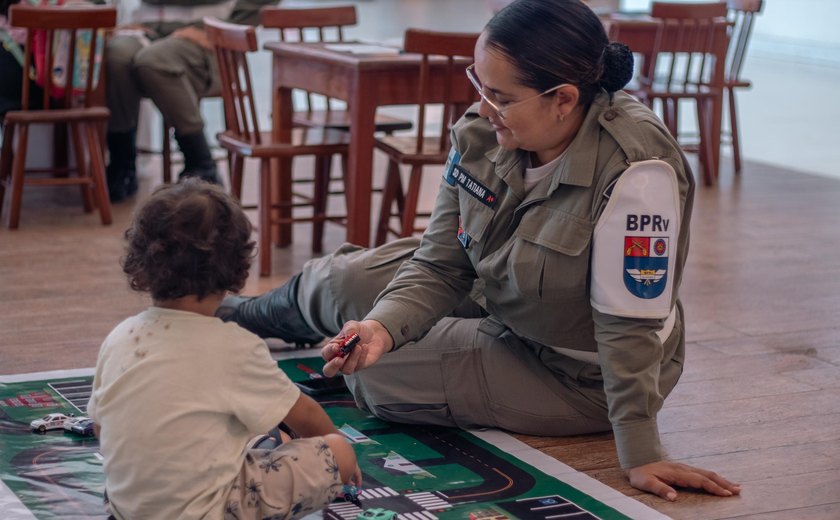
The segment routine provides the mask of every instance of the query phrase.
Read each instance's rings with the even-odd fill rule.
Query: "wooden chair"
[[[638,89],[629,91],[651,107],[657,99],[661,103],[663,120],[675,138],[680,139],[678,109],[681,101],[687,100],[695,103],[698,125],[698,144],[694,146],[682,143],[686,150],[698,152],[703,171],[704,180],[707,185],[714,185],[717,177],[717,156],[719,150],[713,150],[713,143],[720,141],[720,122],[715,113],[722,100],[724,85],[723,68],[728,42],[720,40],[728,38],[726,15],[727,9],[725,2],[705,3],[685,3],[653,2],[650,15],[659,22],[652,58],[644,65]]]
[[[55,186],[80,185],[84,210],[89,213],[98,205],[102,223],[107,226],[112,220],[105,173],[103,144],[100,131],[111,113],[105,106],[95,106],[95,99],[101,99],[97,87],[103,76],[101,67],[88,63],[86,76],[74,83],[69,77],[61,99],[50,98],[50,88],[44,88],[41,110],[29,110],[30,74],[23,74],[21,110],[6,113],[0,164],[0,212],[4,201],[6,186],[10,191],[8,227],[15,230],[19,224],[24,185]],[[32,6],[20,4],[10,6],[10,25],[27,29],[23,70],[30,70],[34,65],[34,36],[36,31],[44,31],[46,42],[52,42],[54,38],[63,38],[62,33],[69,35],[68,53],[54,53],[52,44],[45,45],[45,70],[74,71],[74,61],[95,55],[101,29],[114,28],[116,21],[116,8],[103,6],[59,7]],[[75,168],[27,169],[25,164],[30,124],[44,124],[68,125],[76,162]],[[90,38],[86,46],[80,35],[81,31],[89,31]],[[77,45],[86,57],[76,56]],[[67,175],[74,170],[78,176]],[[60,175],[39,175],[45,173]]]
[[[455,66],[458,59],[471,60],[473,55],[478,34],[436,32],[409,28],[405,33],[404,52],[422,54],[420,79],[417,94],[418,115],[416,136],[383,136],[376,139],[375,147],[388,155],[389,162],[378,223],[375,244],[382,245],[390,232],[402,238],[424,229],[414,224],[417,217],[428,217],[428,213],[418,214],[417,207],[420,191],[423,167],[427,165],[445,165],[450,146],[449,135],[451,124],[455,122],[465,107],[464,102],[455,102],[454,93],[459,83],[471,89],[462,67]],[[426,131],[430,106],[430,94],[435,87],[443,91],[442,104],[442,113],[439,130],[433,134]],[[446,72],[442,87],[433,83],[430,71],[431,61],[438,55],[446,58]],[[411,166],[407,190],[403,193],[400,165]],[[390,222],[395,217],[399,218],[400,228],[390,228]]]
[[[354,5],[302,8],[265,7],[261,9],[261,23],[265,28],[278,30],[280,41],[289,41],[323,43],[338,43],[345,42],[345,28],[357,25],[357,11]],[[315,128],[328,128],[348,132],[350,128],[350,110],[336,106],[336,100],[308,91],[303,91],[295,98],[304,100],[302,106],[298,106],[292,116],[293,125]],[[378,112],[375,117],[375,131],[390,135],[397,131],[410,130],[412,126],[412,120],[396,118]],[[326,170],[329,186],[337,186],[333,189],[328,188],[329,195],[344,195],[343,171],[341,176],[332,176],[330,159],[326,157],[316,162],[315,171]],[[299,178],[294,182],[307,182],[311,179]],[[342,161],[346,163],[347,157],[343,156]]]
[[[763,0],[726,0],[729,11],[729,19],[733,24],[733,29],[727,61],[727,68],[725,86],[728,102],[731,142],[732,146],[734,169],[736,173],[740,173],[742,166],[735,96],[735,89],[750,88],[752,85],[750,81],[741,77],[741,72],[746,55],[748,45],[756,15],[760,13],[763,6]]]
[[[261,24],[266,28],[279,29],[280,41],[321,42],[345,42],[344,29],[357,24],[357,15],[355,5],[315,8],[298,8],[264,7],[261,11]],[[293,114],[293,124],[311,127],[324,127],[348,131],[350,125],[349,111],[334,106],[336,102],[329,98],[323,98],[324,109],[316,109],[315,104],[317,95],[306,91],[304,107]],[[412,121],[392,117],[382,114],[376,114],[375,131],[391,134],[396,131],[412,129]]]
[[[341,220],[345,217],[327,217],[326,210],[329,172],[324,168],[317,168],[312,196],[290,192],[285,188],[291,185],[291,168],[286,172],[287,178],[276,178],[272,171],[271,162],[276,159],[288,160],[305,155],[314,155],[319,164],[326,164],[334,154],[347,154],[348,133],[326,128],[296,128],[290,142],[277,142],[270,132],[260,132],[247,55],[258,50],[255,28],[223,22],[212,18],[205,18],[204,22],[209,38],[215,49],[222,86],[226,130],[218,135],[219,144],[231,154],[231,190],[236,197],[241,197],[244,158],[260,159],[260,178],[259,201],[257,205],[259,225],[259,269],[261,277],[269,275],[271,270],[271,226],[303,221],[313,222],[312,252],[319,254],[322,250],[323,227],[327,220]],[[298,217],[292,215],[292,208],[305,205],[313,207],[312,216]],[[272,189],[280,187],[279,202],[272,202]]]

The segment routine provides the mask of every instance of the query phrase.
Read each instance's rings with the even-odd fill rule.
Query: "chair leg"
[[[673,99],[665,99],[663,102],[663,112],[665,115],[665,123],[675,140],[678,139],[678,131],[676,110],[675,105],[677,101]]]
[[[231,192],[235,198],[241,202],[244,162],[244,157],[233,152],[230,152],[231,168],[230,180],[231,184]]]
[[[5,199],[5,194],[6,184],[10,182],[10,178],[12,170],[13,146],[12,147],[15,128],[13,124],[6,123],[3,129],[3,136],[2,147],[0,147],[0,215],[2,215],[2,211]]]
[[[414,235],[417,209],[422,178],[422,165],[414,165],[410,173],[408,189],[405,193],[405,206],[403,210],[402,219],[401,237],[408,237]]]
[[[226,162],[228,174],[228,180],[230,181],[233,169],[234,163],[234,161],[233,152],[226,150]]]
[[[171,183],[172,181],[171,134],[172,127],[169,126],[166,121],[163,121],[162,138],[162,149],[161,153],[162,157],[162,161],[163,183]]]
[[[272,234],[274,244],[279,247],[285,247],[290,245],[293,240],[293,228],[291,224],[293,216],[293,204],[294,200],[292,178],[293,180],[293,162],[292,158],[277,158],[272,160],[275,166],[270,167],[279,173],[273,185],[276,194],[274,199],[277,203],[276,208],[273,213],[281,223],[276,226]]]
[[[260,189],[258,207],[259,235],[259,272],[260,276],[269,276],[271,272],[271,255],[272,241],[271,218],[272,205],[271,174],[271,167],[269,159],[260,159]]]
[[[697,99],[697,116],[699,132],[699,136],[698,155],[703,169],[704,182],[707,186],[711,186],[715,184],[716,175],[713,169],[714,165],[711,153],[710,122],[708,118],[708,114],[711,109],[711,100]]]
[[[110,225],[112,221],[111,207],[108,194],[103,149],[103,144],[100,140],[100,134],[94,122],[82,123],[87,133],[88,152],[89,154],[91,176],[94,182],[94,195],[97,201],[100,211],[101,220],[103,225]]]
[[[80,123],[76,122],[69,123],[72,141],[76,158],[76,168],[79,178],[91,180],[92,178],[91,172],[88,167],[86,153],[82,143]],[[80,185],[81,194],[83,202],[84,211],[88,213],[92,212],[94,208],[93,200],[94,200],[91,183],[90,182]]]
[[[341,174],[342,186],[342,190],[344,194],[345,204],[345,208],[350,208],[349,191],[348,187],[349,185],[348,173],[349,171],[349,154],[345,152],[340,154],[340,159],[342,171]]]
[[[379,219],[376,234],[375,245],[379,246],[386,242],[389,229],[389,225],[392,215],[392,208],[398,192],[401,191],[401,187],[399,166],[394,160],[389,160],[388,170],[386,176],[385,184],[383,188]]]
[[[28,140],[29,125],[26,123],[22,123],[18,135],[18,139],[17,148],[14,155],[11,180],[11,197],[8,224],[8,229],[17,229],[19,224],[22,200],[22,195],[24,179],[24,173]]]
[[[727,95],[729,104],[730,127],[731,131],[732,149],[734,165],[734,170],[736,174],[740,174],[742,167],[740,149],[739,133],[737,121],[737,110],[736,106],[735,93],[734,89],[731,88],[727,90]]]
[[[678,141],[680,134],[679,123],[679,107],[680,99],[672,99],[671,102],[671,119],[673,127],[673,134]]]
[[[312,243],[312,252],[318,254],[323,251],[323,238],[326,215],[326,207],[329,188],[329,181],[332,155],[321,155],[315,157],[315,172],[313,190],[313,217],[312,224],[313,228]]]

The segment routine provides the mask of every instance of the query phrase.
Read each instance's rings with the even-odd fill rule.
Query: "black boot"
[[[197,177],[214,184],[221,184],[218,174],[216,164],[212,157],[206,138],[202,132],[183,135],[176,132],[176,140],[183,155],[185,166],[183,171],[179,175],[179,181],[189,177]]]
[[[232,321],[244,328],[263,338],[279,338],[289,343],[293,343],[301,346],[318,344],[324,336],[315,331],[306,323],[297,304],[297,293],[300,275],[298,273],[282,286],[255,297],[227,296],[215,314],[224,321]]]
[[[108,184],[109,198],[111,202],[119,202],[135,194],[138,188],[136,173],[136,133],[134,129],[127,132],[108,132],[106,139],[109,153],[109,163],[106,169],[106,175]]]

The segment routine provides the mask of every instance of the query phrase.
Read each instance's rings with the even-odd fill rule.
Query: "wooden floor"
[[[663,443],[672,459],[713,469],[744,485],[741,497],[721,499],[684,491],[675,504],[630,489],[619,471],[611,435],[558,438],[521,437],[529,444],[676,519],[840,519],[840,202],[840,181],[790,172],[750,162],[739,179],[724,171],[718,188],[698,188],[693,222],[691,251],[682,290],[689,326],[686,371],[659,417]],[[0,229],[0,373],[5,374],[94,366],[100,341],[115,324],[148,305],[143,296],[130,293],[118,265],[123,235],[133,204],[116,205],[114,225],[102,227],[96,214],[82,214],[76,189],[27,189],[20,230]],[[274,276],[262,279],[253,274],[244,292],[253,294],[275,286],[297,271],[309,255],[308,230],[298,227],[299,244],[274,253]],[[332,227],[325,246],[330,250],[342,243],[343,229]],[[141,193],[146,193],[157,180],[143,177]]]

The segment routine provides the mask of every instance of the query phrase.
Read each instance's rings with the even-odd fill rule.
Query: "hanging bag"
[[[68,80],[73,94],[83,93],[85,89],[89,66],[94,65],[93,82],[92,88],[96,88],[104,50],[105,31],[100,29],[97,34],[95,49],[91,52],[92,30],[80,30],[76,32],[75,49],[72,70],[67,70],[68,57],[72,40],[71,31],[61,30],[52,31],[52,42],[47,42],[48,31],[38,30],[33,33],[33,53],[35,73],[34,79],[37,85],[49,89],[49,95],[54,98],[60,98],[65,96]],[[53,6],[66,5],[64,0],[35,0],[32,5]],[[52,44],[52,68],[47,62],[47,44]]]

